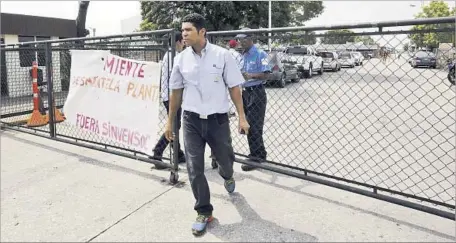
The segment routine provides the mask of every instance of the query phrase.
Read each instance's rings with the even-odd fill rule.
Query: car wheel
[[[287,74],[283,73],[282,72],[281,77],[278,81],[277,83],[278,87],[283,88],[285,87],[286,83],[286,75]]]
[[[312,66],[309,66],[309,70],[305,71],[307,70],[304,70],[304,78],[311,78],[313,73]]]
[[[321,66],[319,71],[318,72],[319,75],[321,75],[325,72],[324,71],[323,65],[325,64],[321,63]]]

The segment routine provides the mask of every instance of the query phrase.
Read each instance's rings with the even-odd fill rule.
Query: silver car
[[[338,54],[336,52],[328,51],[321,51],[323,52],[319,52],[319,56],[321,56],[323,60],[323,66],[325,70],[339,71],[341,69],[341,65],[338,58]]]
[[[355,67],[355,58],[353,54],[349,52],[341,52],[339,56],[339,61],[342,67],[351,67],[351,68]]]
[[[282,52],[273,51],[268,54],[268,64],[270,65],[272,72],[268,77],[267,82],[275,84],[281,88],[285,87],[285,86],[288,81],[295,82],[299,82],[300,79],[298,75],[298,70],[294,63],[286,53]]]
[[[356,66],[363,65],[364,57],[362,54],[363,53],[357,52],[351,52],[351,54],[353,54],[355,60],[355,64]]]

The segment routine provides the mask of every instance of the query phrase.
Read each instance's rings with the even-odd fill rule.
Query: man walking
[[[191,228],[194,235],[201,235],[205,230],[207,225],[212,219],[213,206],[210,202],[210,193],[208,183],[204,173],[205,166],[204,155],[206,143],[209,145],[218,161],[220,175],[225,180],[224,185],[228,192],[232,193],[235,188],[235,182],[233,178],[233,169],[234,155],[231,138],[228,114],[230,104],[226,94],[228,88],[231,98],[237,109],[239,120],[239,130],[249,134],[249,126],[244,113],[240,86],[243,81],[242,75],[235,61],[228,50],[209,43],[206,37],[205,18],[198,14],[189,14],[182,19],[182,35],[187,48],[175,58],[170,80],[171,97],[170,102],[170,110],[165,132],[167,139],[172,140],[175,136],[172,131],[173,120],[182,104],[183,114],[183,126],[185,153],[190,184],[196,201],[194,208],[198,214],[196,221]]]
[[[169,78],[169,74],[172,70],[170,66],[171,56],[171,52],[167,51],[164,55],[162,62],[161,75],[161,95],[163,103],[167,111],[167,114],[169,114]],[[153,150],[154,154],[151,159],[162,161],[163,153],[169,143],[164,134],[163,134],[158,141],[156,145]],[[181,32],[175,32],[175,42],[176,52],[179,53],[183,50],[184,46]],[[179,148],[178,157],[180,163],[185,163],[185,159],[184,152],[181,150],[179,142]],[[177,112],[177,121],[178,129],[180,129],[181,123],[181,108]],[[155,165],[155,169],[166,169],[166,167],[159,165]],[[171,47],[171,40],[169,40],[169,44]],[[171,142],[171,148],[173,145]]]
[[[253,162],[261,162],[265,160],[267,153],[265,149],[263,138],[263,131],[267,100],[264,84],[268,75],[271,71],[268,61],[268,54],[262,50],[257,49],[254,45],[253,40],[249,34],[239,34],[236,36],[244,50],[243,55],[243,74],[246,81],[243,85],[243,93],[242,93],[244,109],[249,123],[251,127],[248,135],[247,135],[249,147],[250,149],[249,160]],[[241,165],[242,170],[247,171],[254,169],[255,167],[248,165]]]

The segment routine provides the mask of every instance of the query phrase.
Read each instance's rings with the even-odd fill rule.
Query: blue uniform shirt
[[[243,53],[243,65],[242,72],[253,73],[262,73],[272,71],[268,62],[268,57],[267,53],[262,50],[259,50],[254,44],[248,51]],[[256,85],[263,84],[265,80],[254,79],[250,79],[243,83],[243,87],[251,87]]]

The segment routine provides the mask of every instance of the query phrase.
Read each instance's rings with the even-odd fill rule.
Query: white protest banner
[[[109,51],[89,50],[72,50],[71,76],[69,93],[64,106],[64,110],[67,122],[81,129],[95,134],[110,141],[119,143],[125,147],[151,155],[153,147],[158,138],[159,101],[160,93],[159,87],[160,83],[160,68],[158,63],[132,60],[113,55]]]

